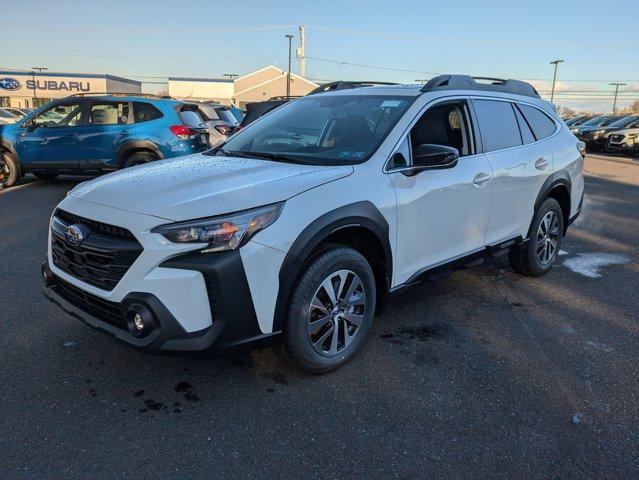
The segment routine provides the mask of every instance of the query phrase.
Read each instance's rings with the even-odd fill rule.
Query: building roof
[[[202,82],[206,82],[227,83],[234,83],[234,81],[229,79],[209,78],[184,77],[169,77],[168,80],[171,81],[181,81]]]
[[[40,72],[25,70],[0,70],[0,75],[23,75],[39,77],[65,77],[88,78],[106,79],[141,86],[141,82],[126,78],[107,74],[81,73],[50,72]]]

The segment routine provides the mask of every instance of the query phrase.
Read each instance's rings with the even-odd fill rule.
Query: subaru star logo
[[[82,242],[87,236],[89,232],[88,228],[81,224],[75,224],[67,227],[64,231],[65,242],[71,246],[79,246]]]
[[[8,77],[2,77],[4,78],[0,78],[0,89],[13,91],[17,90],[21,88],[21,82],[16,79]]]

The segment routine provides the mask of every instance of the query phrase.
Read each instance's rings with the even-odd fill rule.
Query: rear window
[[[222,120],[232,125],[233,125],[239,122],[238,121],[230,110],[226,109],[221,109],[219,113]]]
[[[535,138],[527,122],[524,118],[522,114],[519,109],[515,108],[515,112],[519,126],[522,138],[524,144],[529,144],[535,142]]]
[[[133,102],[134,119],[135,123],[140,123],[149,121],[157,119],[163,116],[161,112],[157,108],[150,104],[145,102]]]
[[[494,151],[522,145],[521,136],[513,108],[509,102],[486,100],[475,100],[474,105],[477,114],[485,151]]]
[[[203,127],[203,120],[200,116],[196,111],[186,110],[180,111],[180,116],[182,120],[183,124],[192,127]]]
[[[537,140],[540,140],[548,137],[554,133],[556,128],[555,123],[545,114],[538,109],[533,107],[521,104],[517,104],[518,108],[520,109],[534,133]]]

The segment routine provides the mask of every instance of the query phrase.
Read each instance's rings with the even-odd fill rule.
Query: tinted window
[[[636,122],[639,118],[639,116],[635,115],[634,115],[623,118],[622,118],[610,124],[611,127],[617,128],[626,127]]]
[[[556,127],[554,122],[545,114],[538,109],[533,107],[521,104],[517,104],[534,133],[535,137],[539,140],[546,138],[554,133]]]
[[[51,128],[69,126],[74,126],[78,124],[81,116],[82,108],[79,103],[69,103],[71,104],[56,105],[48,108],[39,113],[33,120],[35,125],[40,125]]]
[[[129,102],[113,102],[111,103],[94,103],[91,107],[88,122],[91,125],[123,125],[128,123],[129,115]]]
[[[477,114],[485,151],[493,151],[522,145],[521,136],[513,108],[509,102],[485,100],[475,100],[474,103]]]
[[[533,143],[536,140],[528,124],[519,110],[515,107],[515,112],[520,130],[523,142],[525,144]]]
[[[148,103],[142,102],[133,102],[134,118],[134,123],[139,123],[154,120],[162,117],[162,113],[156,108],[152,105]]]

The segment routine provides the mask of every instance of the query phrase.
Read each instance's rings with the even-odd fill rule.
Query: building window
[[[37,108],[42,106],[52,100],[52,98],[33,98],[32,101],[33,108]]]
[[[0,107],[9,107],[10,105],[10,98],[8,97],[0,97]]]

